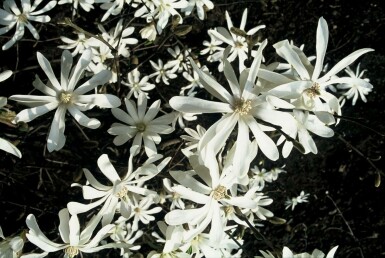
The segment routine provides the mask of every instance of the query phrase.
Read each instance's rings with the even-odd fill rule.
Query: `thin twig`
[[[358,248],[360,252],[361,257],[364,258],[364,256],[361,245],[359,241],[355,235],[349,224],[345,218],[343,214],[335,202],[329,194],[327,191],[326,196],[329,200],[330,199],[337,211],[339,216],[341,217],[348,229],[355,242],[357,243],[358,247]]]

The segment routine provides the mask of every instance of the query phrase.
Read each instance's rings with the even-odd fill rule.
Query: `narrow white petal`
[[[110,79],[112,75],[112,72],[107,70],[103,70],[101,71],[93,76],[93,77],[75,89],[74,92],[75,93],[79,95],[85,94],[86,93],[100,85],[102,85],[108,82]],[[77,85],[71,85],[72,89]]]
[[[71,54],[68,50],[64,50],[61,57],[61,80],[60,78],[62,88],[66,91],[68,90],[67,85],[68,87],[69,77],[69,76],[73,62],[73,58]]]
[[[120,180],[120,178],[114,167],[111,163],[108,157],[108,155],[104,154],[100,156],[97,162],[98,166],[102,172],[112,183],[119,182]]]
[[[311,79],[314,81],[318,78],[323,68],[323,65],[327,47],[328,43],[328,39],[329,35],[328,26],[324,18],[322,16],[319,20],[317,30],[316,52],[317,56],[316,58],[316,62],[313,74]]]
[[[170,106],[174,109],[180,112],[191,113],[229,113],[233,112],[233,111],[230,105],[226,103],[217,102],[205,100],[193,97],[177,96],[170,98]]]
[[[309,73],[306,69],[298,56],[292,48],[288,40],[283,40],[273,45],[273,46],[276,50],[277,54],[284,58],[290,65],[292,65],[297,72],[300,76],[302,80],[309,79],[310,79]]]
[[[101,125],[100,121],[94,118],[90,118],[88,117],[77,108],[74,106],[70,106],[69,105],[68,110],[70,113],[80,125],[84,126],[91,129],[95,129],[99,127]]]
[[[77,96],[77,102],[88,104],[90,104],[98,106],[102,108],[115,108],[121,105],[121,101],[120,100],[117,96],[109,94],[92,94],[88,95],[83,95]]]
[[[70,243],[69,235],[70,233],[69,220],[70,218],[69,213],[67,209],[64,209],[60,210],[58,215],[60,220],[59,229],[60,235],[64,243]]]
[[[45,73],[55,89],[60,92],[61,91],[63,90],[54,73],[50,63],[49,62],[40,52],[37,52],[37,56],[38,62]]]
[[[80,238],[79,239],[80,233],[80,224],[78,218],[76,214],[75,214],[73,215],[72,215],[69,221],[69,238],[70,242],[69,242],[71,246],[76,246],[79,244]]]
[[[279,152],[276,145],[275,144],[272,139],[265,134],[259,127],[258,123],[253,119],[255,118],[248,117],[246,121],[256,140],[260,149],[265,155],[267,157],[271,160],[276,161],[279,157]]]
[[[54,109],[57,108],[58,104],[53,102],[45,104],[45,105],[32,108],[25,109],[19,112],[16,116],[14,120],[16,123],[21,121],[26,123],[31,121],[35,119],[35,118],[45,114]]]
[[[321,78],[319,78],[318,82],[323,83],[321,82],[325,82],[328,80],[334,75],[335,75],[340,71],[344,69],[352,63],[358,58],[362,55],[369,52],[374,51],[374,49],[368,48],[365,48],[357,50],[344,58],[340,61],[328,72]]]
[[[60,150],[64,145],[65,141],[65,137],[64,133],[65,127],[65,118],[66,108],[63,106],[58,106],[58,107],[55,113],[54,118],[52,122],[47,142],[47,148],[49,152]]]
[[[7,141],[1,138],[0,139],[0,149],[5,151],[18,157],[21,158],[22,156],[21,152],[19,151],[17,147],[14,146],[14,145]]]
[[[82,54],[77,63],[75,67],[72,72],[70,80],[67,87],[68,91],[73,91],[76,85],[84,71],[89,64],[91,60],[92,56],[92,52],[91,49],[86,49]],[[82,93],[76,92],[77,94],[81,94]],[[94,75],[93,79],[95,77]]]

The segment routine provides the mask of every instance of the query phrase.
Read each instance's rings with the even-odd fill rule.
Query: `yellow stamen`
[[[115,196],[121,199],[122,198],[126,196],[128,192],[128,189],[126,187],[122,187],[122,188],[119,192],[115,194]]]
[[[72,100],[72,94],[67,92],[61,92],[60,94],[59,101],[64,104],[67,104],[71,102]]]
[[[144,132],[146,129],[146,125],[143,123],[138,123],[136,126],[137,130],[140,132]]]
[[[71,246],[67,247],[65,250],[64,248],[64,253],[69,255],[72,258],[79,254],[79,250],[78,248],[73,246]]]
[[[28,23],[28,19],[26,15],[27,14],[21,13],[22,14],[18,15],[18,21],[21,23]]]
[[[314,82],[312,86],[309,88],[304,90],[304,91],[309,97],[313,98],[320,95],[320,85],[316,82]]]
[[[227,191],[226,187],[219,185],[216,189],[212,191],[213,193],[213,195],[212,195],[214,199],[218,201],[219,200],[223,199],[223,198],[227,197],[226,192]]]
[[[252,100],[245,100],[242,98],[243,99],[236,100],[234,104],[234,111],[240,114],[241,115],[247,115],[252,108],[251,101]]]

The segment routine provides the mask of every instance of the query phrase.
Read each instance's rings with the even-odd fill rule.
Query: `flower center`
[[[234,213],[234,209],[233,206],[225,206],[224,209],[224,211],[226,215],[227,216],[233,213]]]
[[[65,250],[64,248],[64,253],[69,255],[72,258],[79,254],[79,250],[78,248],[73,246],[71,246],[67,247]]]
[[[214,199],[218,201],[219,200],[223,199],[223,198],[227,197],[226,192],[227,191],[226,187],[219,185],[216,189],[212,191],[213,193],[213,195],[212,195]]]
[[[175,200],[180,198],[180,195],[178,193],[174,192],[172,194],[172,199]]]
[[[28,23],[28,19],[26,14],[22,13],[21,14],[16,17],[18,17],[18,21],[21,23]]]
[[[140,132],[144,132],[146,129],[146,125],[143,123],[138,123],[136,126],[137,130]]]
[[[241,115],[247,115],[252,108],[251,104],[251,100],[245,100],[242,98],[240,99],[235,101],[234,106],[234,111],[240,114]]]
[[[304,90],[305,93],[311,98],[313,98],[320,95],[320,85],[316,82],[314,82],[312,86],[309,88]]]
[[[244,45],[243,42],[237,41],[234,43],[235,48],[243,48]]]
[[[64,104],[68,104],[68,103],[72,102],[72,94],[68,92],[61,92],[59,97],[59,101]]]
[[[123,187],[122,187],[120,191],[115,194],[115,196],[121,199],[127,195],[128,191],[128,190],[125,186]]]

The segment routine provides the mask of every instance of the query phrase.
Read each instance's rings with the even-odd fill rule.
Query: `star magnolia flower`
[[[169,18],[176,15],[180,17],[180,19],[179,23],[182,23],[182,18],[180,14],[175,10],[178,9],[182,9],[187,7],[189,3],[185,0],[154,0],[151,2],[153,2],[155,6],[155,10],[151,13],[148,15],[157,18],[158,19],[157,26],[157,31],[161,32],[166,26],[168,23]]]
[[[342,102],[340,98],[341,105],[343,105],[345,101],[345,98],[350,99],[352,99],[352,105],[354,106],[359,96],[363,102],[367,102],[365,95],[368,95],[372,90],[371,84],[365,85],[361,85],[354,83],[343,83],[345,84],[341,84],[337,85],[337,88],[341,90],[347,90],[347,91],[343,93],[343,95]],[[352,71],[350,67],[346,67],[345,71],[351,78],[355,78],[362,79],[368,82],[369,82],[369,78],[362,78],[364,75],[365,70],[360,71],[360,64],[358,64],[355,73]]]
[[[48,60],[38,51],[37,58],[40,65],[49,79],[49,84],[44,84],[37,75],[32,85],[38,90],[48,96],[18,95],[13,95],[8,99],[18,101],[33,108],[23,110],[17,114],[14,120],[15,124],[20,121],[29,122],[38,117],[52,110],[56,109],[53,121],[50,130],[47,142],[48,151],[60,150],[64,146],[66,138],[64,134],[65,126],[65,116],[67,109],[79,124],[92,129],[100,127],[100,121],[96,119],[87,117],[82,111],[88,110],[96,106],[104,108],[113,108],[119,106],[121,103],[118,97],[108,94],[95,94],[83,95],[86,93],[107,82],[111,76],[111,72],[103,70],[75,89],[76,85],[90,62],[92,57],[92,53],[90,49],[86,49],[82,54],[76,66],[71,70],[73,59],[71,54],[68,50],[63,51],[61,61],[61,69],[60,84],[57,79]]]
[[[2,35],[10,30],[16,26],[16,31],[14,35],[2,48],[3,50],[7,50],[19,40],[23,37],[26,26],[32,34],[35,39],[38,40],[39,36],[38,32],[30,22],[31,21],[45,23],[50,21],[50,17],[47,15],[40,15],[54,8],[58,1],[51,1],[46,4],[42,9],[36,10],[38,6],[43,0],[35,0],[31,7],[31,0],[25,0],[21,1],[22,12],[16,4],[14,0],[5,0],[3,4],[4,10],[0,8],[0,25],[4,25],[5,27],[0,28],[0,35]]]
[[[233,166],[242,167],[245,165],[243,159],[247,154],[245,146],[249,143],[249,129],[252,132],[261,151],[271,160],[277,160],[279,156],[277,147],[271,138],[262,131],[267,130],[273,130],[257,122],[256,119],[265,121],[271,124],[279,125],[285,131],[286,126],[294,124],[293,117],[286,113],[275,110],[267,101],[266,96],[260,94],[260,87],[255,86],[258,71],[262,57],[262,52],[268,41],[264,41],[258,50],[258,52],[250,68],[242,71],[239,82],[230,64],[224,57],[224,73],[229,84],[232,94],[210,76],[199,69],[191,59],[191,63],[194,69],[199,75],[204,88],[217,98],[223,102],[210,101],[191,97],[177,96],[170,99],[170,103],[171,107],[180,112],[191,113],[224,113],[223,117],[209,128],[200,141],[198,148],[204,161],[204,156],[210,156],[205,153],[211,151],[217,153],[225,144],[236,124],[238,124],[237,146],[235,159],[237,163]],[[288,108],[292,108],[291,104],[273,98],[268,100],[278,106]]]
[[[146,91],[149,91],[155,88],[155,85],[148,82],[149,78],[149,76],[145,76],[141,78],[140,77],[140,72],[136,69],[135,69],[128,73],[127,78],[128,82],[126,82],[122,81],[122,84],[127,86],[131,89],[130,90],[126,97],[130,99],[133,94],[135,98],[138,98],[140,94],[141,93],[145,94],[146,98],[150,98],[148,96],[148,92]]]
[[[133,146],[130,150],[130,157],[129,157],[127,174],[121,179],[106,154],[100,156],[97,163],[102,173],[111,181],[112,185],[108,186],[101,183],[93,176],[89,170],[85,169],[83,170],[89,184],[90,185],[84,185],[74,184],[71,186],[77,186],[82,187],[84,199],[88,200],[100,198],[98,200],[89,204],[83,204],[75,202],[69,202],[67,206],[71,214],[77,214],[86,212],[102,204],[104,204],[100,211],[102,218],[102,225],[108,224],[112,221],[116,211],[119,208],[120,213],[127,218],[131,217],[132,195],[135,194],[147,196],[156,194],[157,193],[142,186],[146,182],[158,174],[165,166],[169,162],[170,158],[166,158],[157,166],[152,163],[155,162],[163,157],[162,155],[154,155],[150,158],[140,167],[133,171],[133,162],[132,162],[134,155],[138,149],[138,146]]]
[[[296,197],[294,197],[285,201],[286,209],[289,209],[291,207],[293,211],[297,204],[301,203],[308,202],[308,199],[307,199],[309,195],[307,192],[306,195],[304,191],[301,191],[300,195]]]
[[[150,197],[146,197],[142,198],[138,203],[137,197],[133,197],[132,209],[131,218],[133,218],[132,225],[133,230],[138,230],[139,226],[139,221],[140,221],[144,224],[149,224],[150,222],[155,220],[155,217],[151,215],[158,213],[162,211],[162,207],[156,207],[149,209],[152,204],[154,204],[154,200],[151,196]]]
[[[80,33],[76,33],[78,37],[78,39],[74,40],[71,39],[63,36],[60,36],[60,38],[63,42],[67,44],[68,45],[59,45],[58,48],[65,49],[74,49],[72,53],[72,56],[77,56],[75,55],[83,53],[86,49],[91,47],[90,42],[91,44],[92,40],[86,37],[85,34],[78,32]]]
[[[94,4],[94,0],[59,0],[58,4],[60,5],[65,4],[72,4],[74,9],[73,10],[73,14],[74,16],[78,9],[79,4],[83,10],[87,12],[88,12],[92,9],[94,9],[93,4]]]
[[[206,10],[210,10],[214,8],[214,4],[209,0],[189,0],[188,5],[187,7],[182,9],[182,11],[184,11],[186,15],[190,15],[195,7],[196,7],[198,16],[200,20],[204,20],[205,18],[205,16]]]
[[[15,258],[19,257],[22,252],[23,247],[24,243],[23,239],[19,236],[12,237],[8,237],[6,238],[3,233],[1,226],[0,227],[0,238],[4,239],[0,242],[0,258]]]
[[[245,37],[233,33],[230,28],[234,27],[233,23],[227,11],[226,12],[226,18],[228,30],[222,27],[217,28],[217,30],[209,30],[209,33],[219,40],[226,43],[231,47],[230,54],[227,59],[229,62],[233,62],[238,56],[239,62],[239,72],[245,69],[244,63],[248,56],[249,47],[247,41]],[[239,29],[243,31],[245,30],[246,23],[248,10],[245,9],[242,16],[241,23]],[[245,31],[246,35],[253,35],[261,29],[265,28],[265,25],[260,25],[253,28],[246,32]],[[252,57],[256,54],[255,50],[252,51]],[[222,71],[223,67],[219,66],[219,71]],[[258,44],[256,41],[254,45]]]
[[[126,98],[125,102],[128,114],[120,109],[113,109],[112,114],[116,118],[126,124],[118,123],[114,123],[108,131],[109,134],[116,135],[113,141],[115,145],[119,146],[125,143],[132,138],[134,139],[132,144],[141,147],[143,141],[146,154],[150,157],[158,152],[155,144],[159,144],[161,140],[160,134],[169,134],[175,129],[170,125],[176,117],[174,113],[167,114],[157,118],[155,118],[160,109],[160,100],[155,101],[149,108],[146,114],[147,103],[147,99],[144,94],[140,94],[138,98],[137,106],[136,108],[134,103]]]
[[[327,138],[334,136],[334,131],[319,120],[315,115],[311,115],[308,111],[293,110],[293,116],[296,121],[296,127],[292,127],[292,130],[288,130],[288,134],[295,140],[298,136],[299,143],[303,146],[305,154],[311,152],[317,155],[318,151],[316,145],[314,141],[309,132],[311,132],[319,136]],[[293,147],[293,143],[291,141],[287,141],[285,137],[281,136],[278,140],[277,144],[279,145],[285,141],[282,152],[283,157],[288,157]]]
[[[22,155],[19,149],[9,142],[7,140],[0,138],[0,149],[12,154],[20,158],[21,158]],[[8,70],[1,73],[0,74],[0,82],[1,82],[7,79],[12,75],[12,71]],[[0,97],[0,109],[6,105],[7,103],[7,98],[3,97]]]
[[[124,244],[111,243],[99,246],[99,242],[105,238],[114,227],[115,225],[109,224],[100,229],[92,240],[91,237],[100,220],[100,216],[95,216],[91,219],[82,232],[80,232],[80,224],[77,215],[72,215],[71,218],[67,209],[62,209],[59,213],[59,217],[60,221],[59,230],[61,238],[64,243],[60,244],[53,242],[47,238],[38,226],[35,216],[31,214],[27,216],[26,223],[29,229],[28,233],[26,235],[29,241],[43,250],[48,253],[64,250],[64,258],[72,258],[83,252],[86,253],[94,253],[104,249],[122,247]]]
[[[360,49],[347,56],[340,61],[324,75],[320,76],[323,69],[323,65],[329,36],[328,26],[325,20],[321,17],[318,23],[316,49],[316,62],[314,68],[310,63],[308,59],[300,49],[293,46],[286,40],[279,42],[274,45],[276,52],[288,62],[295,70],[299,77],[294,80],[290,80],[276,87],[269,91],[270,94],[280,98],[290,99],[297,108],[313,111],[317,117],[325,124],[331,124],[336,122],[331,113],[336,113],[341,116],[341,108],[337,98],[325,90],[329,85],[345,83],[354,84],[367,88],[371,88],[370,83],[360,78],[344,77],[338,77],[335,75],[349,65],[362,55],[373,50],[369,48]],[[280,77],[272,74],[265,76],[258,74],[265,79],[271,81]]]
[[[302,253],[294,255],[292,251],[287,247],[284,247],[282,252],[282,256],[278,256],[284,258],[324,258],[325,254],[321,251],[317,249],[316,249],[311,253],[313,254],[306,253]],[[260,251],[263,256],[255,256],[255,258],[275,258],[275,256],[269,251],[265,252],[260,250]],[[337,250],[338,246],[336,246],[330,250],[326,256],[326,258],[334,258],[334,256]]]
[[[210,240],[214,244],[219,244],[223,236],[226,223],[221,207],[226,206],[235,206],[241,208],[253,209],[259,206],[253,199],[243,196],[237,196],[236,187],[239,184],[247,184],[247,175],[243,178],[238,177],[239,172],[235,171],[236,167],[233,165],[234,157],[234,148],[232,148],[221,170],[215,156],[209,157],[210,163],[208,167],[201,165],[198,161],[197,156],[190,156],[190,162],[194,170],[185,172],[179,171],[170,171],[171,176],[180,184],[172,187],[175,193],[179,194],[181,198],[189,200],[201,206],[196,208],[181,210],[173,210],[166,214],[165,219],[166,223],[173,226],[180,225],[187,223],[192,225],[191,229],[185,234],[185,241],[189,241],[205,230],[209,224],[211,224],[210,235]],[[249,164],[255,155],[242,159],[245,163]],[[253,150],[247,150],[256,155],[255,145]],[[196,174],[202,179],[198,181],[194,176]]]
[[[155,72],[149,75],[150,79],[151,78],[156,76],[156,80],[155,78],[156,83],[160,83],[160,80],[162,80],[164,84],[169,85],[169,84],[168,80],[177,78],[177,75],[172,71],[170,66],[168,62],[164,65],[163,66],[163,61],[160,59],[158,59],[158,64],[157,64],[151,60],[150,61],[151,65],[155,71]]]

